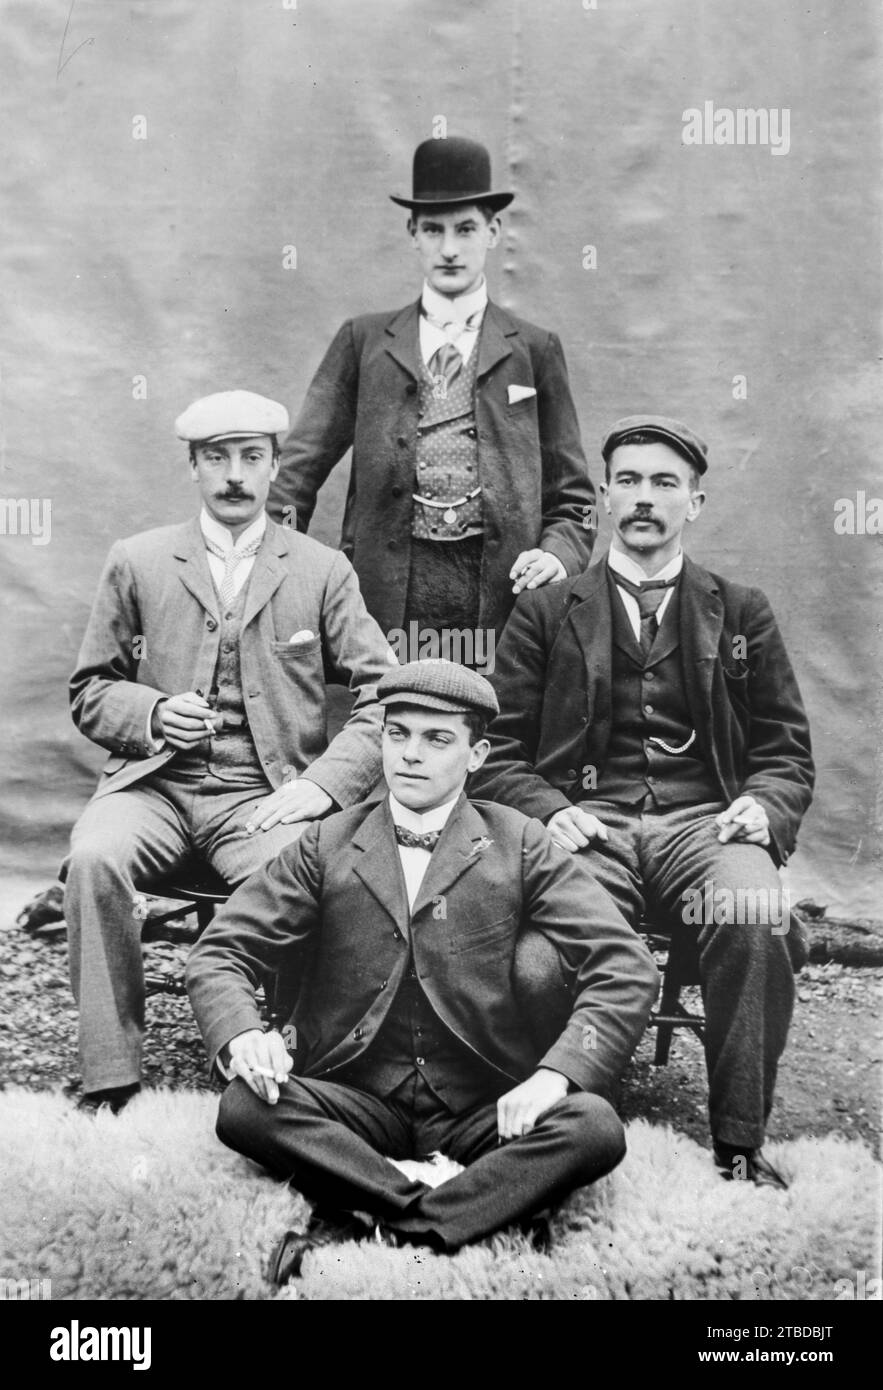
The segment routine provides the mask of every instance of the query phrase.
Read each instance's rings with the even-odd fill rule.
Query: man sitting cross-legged
[[[366,1234],[375,1220],[396,1244],[408,1240],[448,1251],[534,1213],[611,1170],[625,1154],[623,1130],[608,1098],[646,1023],[659,981],[651,956],[580,861],[559,850],[541,826],[513,809],[467,801],[462,786],[489,750],[482,729],[498,704],[487,680],[448,661],[429,660],[390,670],[378,683],[378,697],[385,710],[383,764],[390,795],[380,804],[358,806],[317,823],[235,893],[190,955],[187,984],[209,1054],[232,1080],[221,1101],[217,1133],[224,1142],[290,1180],[317,1205],[309,1231],[291,1235],[277,1260],[277,1279],[297,1270],[305,1249],[329,1234]],[[527,927],[539,931],[554,945],[575,980],[573,1010],[560,1036],[539,1056],[519,1011],[512,984],[516,944]],[[312,960],[298,999],[296,1071],[279,1033],[261,1033],[254,986],[268,969],[299,969],[307,946]],[[440,1149],[466,1169],[434,1189],[407,1176],[388,1160],[421,1159]]]

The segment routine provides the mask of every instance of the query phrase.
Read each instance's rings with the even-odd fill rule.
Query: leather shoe
[[[303,1261],[307,1253],[318,1248],[347,1241],[359,1241],[372,1237],[373,1227],[352,1213],[324,1211],[317,1209],[311,1214],[305,1231],[287,1230],[274,1248],[270,1259],[269,1278],[274,1285],[281,1287],[292,1279],[301,1275]]]
[[[715,1162],[722,1177],[726,1180],[736,1180],[749,1181],[758,1186],[767,1186],[782,1190],[788,1190],[788,1183],[764,1156],[761,1149],[740,1148],[736,1146],[715,1142],[714,1147]]]
[[[141,1089],[140,1083],[132,1083],[131,1085],[84,1093],[77,1103],[77,1109],[85,1112],[94,1113],[103,1108],[109,1108],[113,1114],[118,1114]]]

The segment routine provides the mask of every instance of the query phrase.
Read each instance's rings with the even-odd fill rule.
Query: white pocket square
[[[508,389],[508,404],[513,404],[536,395],[535,388],[525,386],[509,384]]]
[[[314,640],[315,635],[310,629],[296,631],[289,639],[289,645],[302,645]]]

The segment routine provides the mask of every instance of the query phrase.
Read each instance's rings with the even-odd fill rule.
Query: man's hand
[[[157,740],[163,739],[172,747],[185,751],[209,737],[215,732],[214,713],[205,698],[199,693],[191,691],[163,699],[155,707],[151,722],[151,732]]]
[[[566,570],[560,559],[552,553],[537,548],[520,552],[511,569],[509,578],[514,581],[512,593],[517,594],[524,588],[531,590],[549,583],[557,583],[566,578]]]
[[[606,827],[596,816],[583,810],[577,806],[570,806],[556,813],[547,824],[547,828],[554,842],[560,847],[571,853],[588,846],[595,838],[606,842],[609,838]]]
[[[750,795],[741,795],[728,808],[716,817],[717,824],[721,827],[718,837],[719,842],[726,843],[732,840],[739,842],[768,846],[770,842],[769,821],[763,806]]]
[[[530,1078],[502,1096],[497,1103],[499,1140],[513,1139],[530,1132],[542,1114],[567,1094],[569,1085],[567,1077],[551,1069],[540,1068]]]
[[[285,1081],[294,1061],[287,1050],[280,1034],[275,1031],[265,1033],[258,1029],[251,1029],[234,1037],[227,1046],[229,1059],[226,1064],[230,1072],[241,1077],[257,1096],[269,1104],[276,1104],[279,1097],[279,1085]]]
[[[254,834],[258,829],[266,831],[278,824],[287,824],[318,819],[327,813],[333,805],[332,797],[315,783],[304,776],[294,781],[283,784],[260,804],[252,814],[245,827],[248,834]]]

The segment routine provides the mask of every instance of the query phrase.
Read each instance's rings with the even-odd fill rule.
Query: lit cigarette
[[[253,1072],[273,1080],[278,1083],[283,1081],[287,1078],[285,1073],[274,1072],[273,1070],[257,1065],[250,1065],[250,1070]]]

